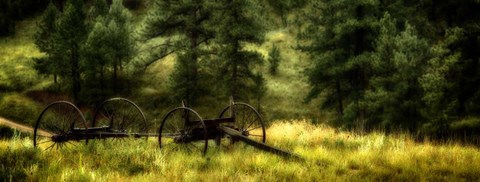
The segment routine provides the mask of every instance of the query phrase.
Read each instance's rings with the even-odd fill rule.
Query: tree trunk
[[[117,85],[118,79],[118,73],[119,61],[120,61],[118,56],[116,56],[114,61],[113,70],[114,68],[113,73],[113,77],[112,81],[113,85],[112,84],[113,88],[113,91],[116,92],[118,91],[118,83]]]
[[[198,83],[198,77],[197,60],[198,58],[197,51],[199,32],[198,33],[197,27],[198,25],[196,24],[197,20],[197,9],[200,9],[198,8],[194,8],[191,12],[190,19],[194,22],[193,26],[188,28],[187,30],[190,41],[190,63],[188,63],[189,67],[189,73],[188,74],[190,78],[187,78],[188,80],[193,82],[193,84],[191,87],[192,90],[197,89]],[[195,104],[195,94],[192,93],[190,89],[187,89],[187,101],[191,103],[191,104]]]
[[[237,89],[238,85],[238,61],[236,56],[239,50],[239,44],[237,40],[234,45],[234,49],[231,56],[233,62],[232,67],[232,77],[231,81],[230,90],[231,96],[233,96],[233,98],[239,98],[238,95]]]
[[[342,94],[341,85],[339,84],[341,84],[339,79],[336,79],[336,85],[337,95],[338,107],[338,111],[341,118],[343,115],[343,111]]]
[[[73,46],[72,44],[71,57],[71,66],[72,92],[73,97],[74,101],[75,104],[79,104],[79,93],[81,89],[80,80],[79,60],[78,49],[77,51],[78,45],[74,44]]]

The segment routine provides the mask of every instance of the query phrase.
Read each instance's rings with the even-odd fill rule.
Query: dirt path
[[[19,131],[33,134],[34,132],[34,128],[20,124],[10,121],[2,117],[0,117],[0,125],[4,125],[15,129]],[[43,130],[38,130],[39,134],[45,136],[52,136],[52,134],[48,132]]]

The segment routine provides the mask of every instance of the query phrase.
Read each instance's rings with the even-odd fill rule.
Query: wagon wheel
[[[172,110],[165,115],[159,129],[159,134],[158,138],[160,149],[170,149],[177,150],[181,148],[193,153],[200,152],[204,155],[206,154],[208,145],[207,132],[206,126],[203,120],[197,112],[192,109],[185,107],[179,107]]]
[[[147,122],[144,114],[140,108],[133,102],[127,99],[123,98],[112,98],[103,102],[95,111],[92,122],[92,127],[105,127],[105,131],[110,132],[134,133],[146,133],[147,129]]]
[[[35,124],[34,133],[33,143],[35,148],[44,148],[45,150],[49,150],[55,148],[67,148],[69,149],[77,145],[78,141],[84,138],[80,136],[86,134],[86,122],[84,117],[80,110],[76,106],[69,102],[65,101],[57,101],[48,105],[41,113]]]
[[[231,105],[226,107],[221,113],[219,117],[221,118],[230,117],[234,117],[234,125],[228,124],[223,124],[237,130],[241,132],[245,136],[259,142],[265,143],[266,139],[265,125],[260,115],[256,109],[250,105],[245,103],[235,102],[233,105],[233,113],[227,112],[231,109]],[[218,145],[222,142],[220,137],[220,139],[217,143]],[[229,141],[232,143],[235,141]],[[227,114],[230,113],[230,116]]]

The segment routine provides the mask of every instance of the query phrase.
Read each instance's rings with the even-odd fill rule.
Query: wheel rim
[[[100,127],[104,126],[113,131],[123,132],[130,133],[147,133],[147,123],[146,118],[144,114],[140,108],[133,102],[127,99],[123,98],[112,98],[103,102],[95,111],[92,122],[92,127]]]
[[[179,149],[185,150],[191,153],[197,153],[199,152],[205,155],[207,151],[208,146],[207,131],[205,124],[200,116],[197,112],[192,109],[185,107],[179,107],[174,109],[167,113],[163,120],[159,129],[159,135],[158,139],[160,148],[165,151],[173,150],[174,151],[181,150]]]
[[[262,118],[256,109],[250,105],[245,103],[236,102],[234,103],[235,119],[235,124],[233,127],[242,133],[242,135],[246,136],[254,140],[264,143],[266,142],[266,137],[265,126]],[[227,112],[231,106],[227,106],[220,114],[220,118],[226,117]]]
[[[46,150],[56,149],[63,148],[71,149],[78,145],[78,141],[82,139],[77,136],[79,136],[72,133],[75,128],[78,134],[86,134],[86,122],[84,117],[82,113],[76,106],[69,102],[65,101],[58,101],[50,104],[43,110],[36,122],[34,133],[33,143],[35,148],[42,148]],[[84,130],[77,130],[82,129]]]

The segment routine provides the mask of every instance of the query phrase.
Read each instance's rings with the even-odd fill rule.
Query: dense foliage
[[[259,100],[264,91],[257,92],[259,88],[263,88],[263,78],[261,74],[254,71],[254,66],[262,63],[263,59],[256,51],[243,50],[246,43],[261,43],[263,39],[263,29],[251,10],[255,9],[253,3],[249,1],[220,1],[187,0],[183,1],[156,1],[154,8],[150,11],[142,25],[142,36],[146,41],[157,38],[164,38],[163,42],[152,48],[152,54],[143,64],[148,65],[171,53],[176,53],[176,61],[174,71],[171,77],[170,88],[175,99],[185,99],[192,105],[196,104],[199,99],[206,96],[212,96],[225,98],[229,96],[244,100],[255,99]],[[208,45],[211,41],[215,45]]]
[[[132,31],[130,27],[130,13],[123,5],[121,0],[114,0],[109,8],[105,0],[97,0],[87,16],[84,10],[84,5],[82,0],[68,0],[61,15],[55,5],[50,3],[44,13],[42,20],[39,25],[39,29],[35,36],[35,43],[40,50],[46,54],[44,57],[34,59],[36,63],[35,67],[40,73],[54,76],[54,82],[57,84],[69,83],[62,88],[69,91],[75,102],[80,103],[80,96],[83,102],[88,104],[101,102],[106,98],[124,90],[130,81],[125,76],[125,66],[128,62],[134,51],[134,46],[131,35]],[[59,76],[60,81],[56,80]]]
[[[47,0],[2,0],[0,3],[0,36],[10,35],[15,33],[15,27],[16,21],[20,20],[35,13],[44,9],[49,1]]]
[[[34,58],[36,71],[53,80],[54,90],[68,94],[78,102],[93,104],[113,95],[135,95],[146,93],[164,93],[151,99],[161,101],[186,99],[193,107],[204,101],[225,100],[230,96],[246,102],[256,101],[259,107],[261,99],[269,96],[268,89],[282,87],[268,82],[277,79],[292,79],[282,72],[304,73],[311,90],[304,101],[321,104],[320,112],[335,111],[334,122],[338,126],[366,131],[374,129],[440,134],[451,131],[472,131],[479,125],[480,101],[480,38],[479,16],[480,4],[477,0],[449,1],[369,0],[349,1],[345,0],[257,1],[222,0],[218,1],[198,0],[164,1],[118,0],[67,0],[48,4],[42,1],[35,1],[41,9],[46,7],[37,25],[38,29],[34,37],[37,48],[42,52],[44,56]],[[1,74],[0,89],[10,91],[21,91],[33,86],[39,78],[24,80],[17,78],[17,74]],[[12,11],[24,1],[6,1],[0,2],[0,18],[3,34],[11,32],[12,24],[16,20]],[[167,70],[168,78],[160,81],[168,85],[165,90],[157,91],[139,82],[150,67],[156,67],[157,72]],[[299,55],[299,62],[309,62],[300,71],[282,65],[290,64],[292,51]],[[272,32],[282,35],[297,35],[296,39],[286,45],[282,38],[272,38]],[[174,60],[172,68],[157,63],[167,59]],[[12,64],[0,63],[4,65],[10,65],[5,73],[20,69]],[[145,7],[139,11],[128,10],[124,5],[131,7]],[[19,18],[31,13],[23,12]],[[36,75],[31,70],[27,75]],[[303,117],[294,113],[292,117]],[[31,2],[25,0],[25,6]]]
[[[309,54],[314,66],[307,71],[312,88],[308,99],[316,98],[322,93],[326,94],[327,99],[323,106],[337,108],[339,125],[354,126],[362,131],[369,128],[395,129],[399,128],[411,131],[436,132],[448,130],[452,123],[460,119],[478,115],[480,74],[478,47],[479,49],[479,30],[477,18],[480,6],[479,1],[423,1],[419,3],[400,0],[390,1],[365,0],[352,2],[348,1],[326,1],[313,2],[307,14],[307,27],[299,36],[308,42],[298,47]]]

